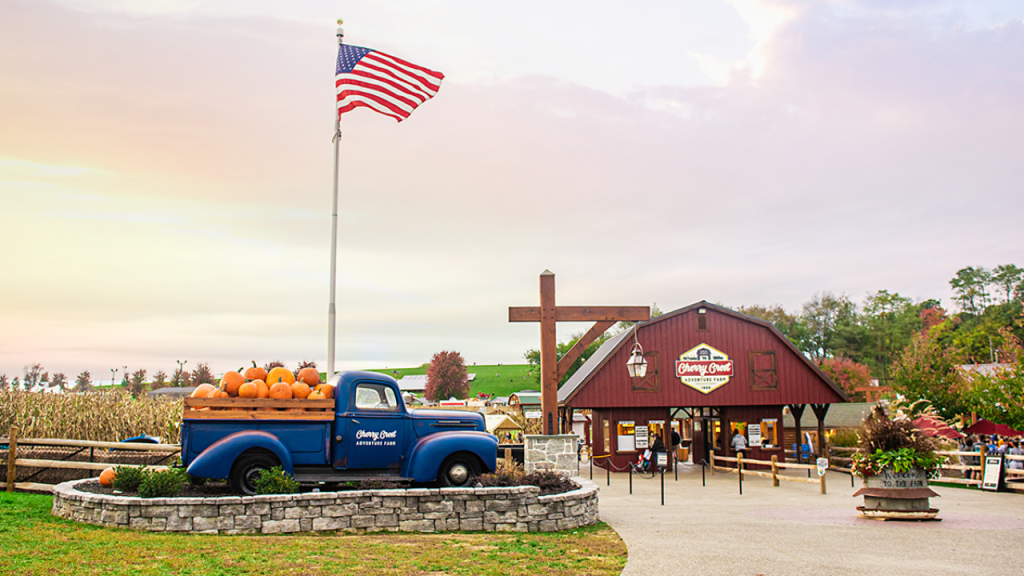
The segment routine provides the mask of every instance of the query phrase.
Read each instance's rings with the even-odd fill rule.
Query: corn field
[[[19,428],[19,436],[25,438],[56,438],[115,442],[143,434],[159,437],[166,443],[174,444],[179,442],[183,407],[183,400],[134,398],[125,390],[83,393],[55,394],[9,390],[0,390],[0,436],[6,436],[13,425]]]

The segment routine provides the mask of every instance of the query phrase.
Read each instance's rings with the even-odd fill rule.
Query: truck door
[[[380,383],[365,382],[356,384],[351,401],[349,426],[346,442],[348,448],[347,469],[401,469],[401,458],[405,442],[406,414],[398,399],[394,388]]]

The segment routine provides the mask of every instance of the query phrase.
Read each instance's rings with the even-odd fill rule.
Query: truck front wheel
[[[446,459],[441,466],[439,470],[437,481],[440,486],[447,487],[462,487],[469,486],[478,474],[479,470],[475,457],[464,454],[456,454]]]
[[[275,456],[264,453],[247,453],[238,458],[232,468],[230,475],[230,483],[235,493],[250,495],[256,495],[256,482],[262,470],[268,470],[280,464]]]

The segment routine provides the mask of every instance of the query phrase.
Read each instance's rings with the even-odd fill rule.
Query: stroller
[[[653,471],[652,457],[653,455],[651,449],[646,449],[641,455],[636,463],[631,463],[631,470],[635,473],[645,474],[649,473],[653,474],[654,470]]]

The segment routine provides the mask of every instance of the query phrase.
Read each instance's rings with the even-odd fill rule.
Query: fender
[[[295,474],[291,454],[281,441],[275,436],[265,431],[253,430],[234,432],[211,445],[194,459],[187,469],[187,473],[192,476],[206,478],[227,479],[236,460],[242,453],[255,448],[264,449],[275,454],[280,461],[284,471],[290,475]]]
[[[450,455],[457,452],[468,452],[476,455],[483,464],[484,469],[480,472],[493,472],[496,466],[498,441],[494,435],[484,432],[468,431],[448,431],[442,434],[433,434],[419,438],[407,452],[408,456],[402,466],[402,476],[413,479],[417,482],[430,482],[435,481],[442,462]]]

